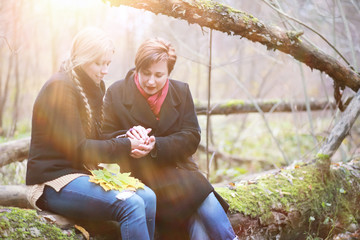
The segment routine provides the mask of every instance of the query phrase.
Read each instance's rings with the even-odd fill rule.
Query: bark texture
[[[117,6],[124,5],[139,9],[143,9],[157,14],[161,14],[186,20],[187,22],[212,29],[232,35],[236,35],[246,38],[251,41],[260,43],[266,46],[268,50],[278,50],[292,56],[299,61],[304,63],[312,69],[316,69],[327,74],[340,86],[346,86],[356,91],[360,88],[360,75],[354,71],[348,66],[344,65],[331,56],[312,46],[299,39],[301,34],[291,31],[286,31],[278,27],[269,26],[260,20],[245,12],[210,0],[102,0],[106,2],[110,2],[112,6]]]

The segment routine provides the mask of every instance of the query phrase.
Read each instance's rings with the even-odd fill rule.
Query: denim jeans
[[[197,210],[197,212],[191,217],[189,229],[190,235],[191,240],[228,240],[232,240],[237,239],[233,229],[229,220],[226,214],[221,205],[215,196],[214,193],[210,193]]]
[[[58,214],[71,218],[92,220],[108,220],[117,221],[120,226],[122,240],[146,240],[154,238],[156,205],[156,197],[153,191],[147,187],[137,190],[135,194],[124,200],[117,199],[116,196],[120,192],[112,190],[106,192],[100,185],[90,182],[88,176],[82,176],[72,181],[57,193],[52,187],[46,187],[43,194],[42,199],[45,209]]]

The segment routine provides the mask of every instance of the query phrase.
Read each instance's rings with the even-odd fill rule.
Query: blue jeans
[[[90,182],[88,176],[82,176],[73,180],[58,192],[50,187],[46,187],[42,198],[45,209],[58,214],[71,218],[92,220],[109,220],[116,221],[120,224],[120,228],[122,240],[146,240],[154,238],[156,205],[156,197],[153,191],[147,187],[137,190],[135,194],[124,200],[120,200],[115,197],[120,191],[105,191],[100,185]]]
[[[197,210],[197,212],[191,217],[189,229],[190,231],[190,240],[206,240],[210,239],[215,240],[230,240],[237,239],[233,229],[229,220],[226,214],[221,205],[215,196],[214,193],[210,193]]]

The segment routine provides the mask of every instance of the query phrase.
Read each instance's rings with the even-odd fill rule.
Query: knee
[[[156,206],[156,194],[149,188],[145,187],[144,190],[144,192],[140,195],[141,197],[144,201],[146,206],[153,208]]]
[[[134,195],[130,197],[125,200],[117,200],[115,204],[115,212],[114,210],[116,220],[120,221],[125,218],[143,218],[145,215],[145,204],[142,198],[135,194]]]
[[[128,208],[137,209],[145,209],[145,201],[141,197],[136,194],[135,194],[129,198],[125,200],[125,203],[130,207]]]

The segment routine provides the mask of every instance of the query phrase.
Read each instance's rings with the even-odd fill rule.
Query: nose
[[[155,79],[153,75],[151,75],[148,80],[148,85],[153,85],[155,83]]]
[[[103,65],[101,69],[101,73],[105,75],[108,73],[109,66],[107,65]]]

